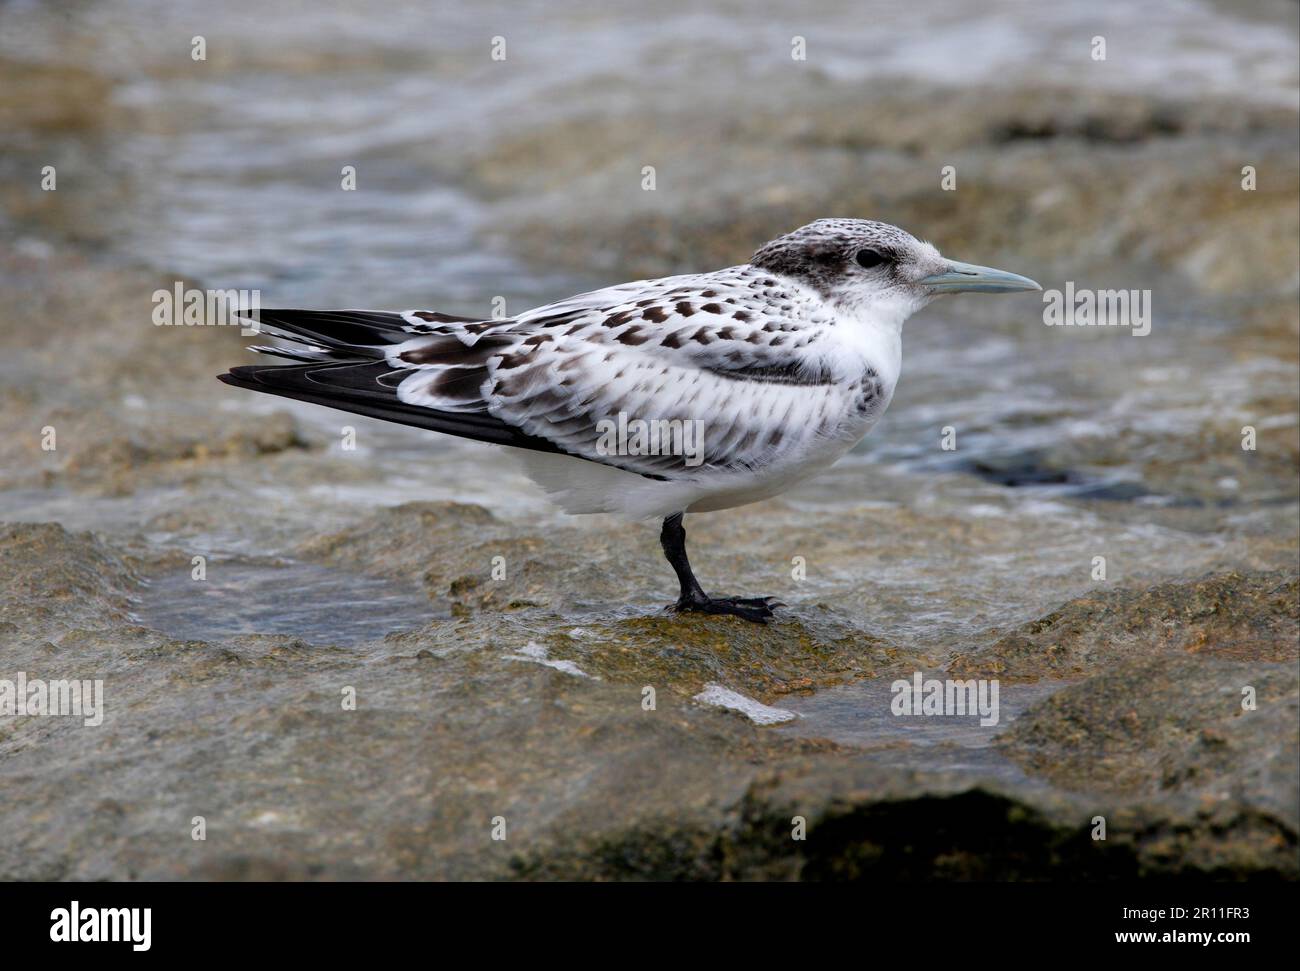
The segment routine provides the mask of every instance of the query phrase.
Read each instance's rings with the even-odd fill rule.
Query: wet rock
[[[1220,414],[1204,413],[1179,428],[1134,421],[1075,435],[1038,456],[1047,469],[1069,469],[1077,480],[1087,476],[1072,470],[1083,468],[1096,479],[1117,468],[1141,475],[1141,482],[1132,482],[1125,498],[1150,497],[1163,505],[1213,505],[1230,506],[1261,502],[1293,502],[1300,498],[1300,481],[1295,470],[1300,467],[1300,426],[1296,398],[1271,383],[1270,376],[1257,378],[1258,385],[1237,395],[1221,388],[1224,405]],[[1094,497],[1086,488],[1075,493],[1084,498]],[[1115,498],[1104,494],[1095,498]]]
[[[370,571],[415,575],[426,568],[434,553],[445,553],[448,547],[498,524],[498,520],[483,506],[452,502],[418,502],[404,504],[377,512],[357,525],[342,531],[311,538],[298,548],[299,555],[338,565],[344,564]]]
[[[658,614],[676,588],[657,542],[657,529],[652,526],[567,520],[549,524],[544,533],[497,516],[480,506],[455,502],[413,502],[378,510],[343,530],[312,537],[294,550],[298,556],[367,572],[404,577],[421,582],[433,600],[464,616],[535,609],[581,614],[593,611],[605,615],[625,607]],[[698,558],[703,570],[728,559],[719,548]]]
[[[1059,787],[1076,791],[1155,795],[1168,792],[1191,793],[1220,804],[1234,799],[1279,817],[1293,834],[1300,825],[1300,754],[1293,729],[1300,714],[1294,665],[1248,663],[1188,657],[1165,657],[1123,661],[1112,670],[1062,689],[1024,714],[999,739],[1000,747],[1029,771],[1048,778]]]
[[[0,524],[0,618],[25,630],[51,631],[77,623],[102,623],[125,620],[131,594],[140,583],[123,556],[90,533],[73,534],[56,523]]]
[[[0,413],[0,482],[11,487],[65,485],[90,492],[123,495],[160,482],[185,481],[198,463],[248,458],[305,448],[308,444],[296,421],[284,412],[220,411],[214,403],[224,394],[214,375],[243,353],[237,327],[158,327],[150,319],[152,291],[172,287],[172,282],[134,269],[114,271],[60,260],[33,262],[7,249],[0,251],[0,292],[10,305],[0,339],[7,361],[5,396],[11,406]],[[67,372],[69,348],[75,349],[75,381],[50,381],[47,375]],[[95,327],[85,327],[86,307],[95,308]],[[40,300],[22,299],[23,293],[40,292]]]
[[[1098,475],[1055,465],[1048,456],[1040,452],[985,453],[953,463],[952,467],[1007,488],[1064,487],[1056,492],[1074,499],[1089,499],[1126,502],[1149,495],[1149,490],[1138,482],[1110,482]]]
[[[1057,610],[998,639],[990,648],[953,658],[947,668],[952,676],[1018,679],[1069,678],[1105,672],[1121,661],[1179,654],[1261,661],[1293,660],[1300,656],[1300,583],[1292,573],[1231,573],[1205,577],[1194,582],[1172,581],[1138,589],[1104,590],[1069,602]]]
[[[696,132],[690,111],[649,132],[642,117],[582,119],[502,139],[473,169],[490,193],[507,195],[498,208],[508,243],[574,268],[623,266],[638,275],[655,276],[743,262],[760,242],[829,213],[877,218],[923,231],[947,253],[979,253],[984,263],[1034,254],[1039,279],[1078,278],[1082,268],[1129,274],[1134,266],[1175,268],[1183,283],[1206,293],[1292,292],[1300,226],[1292,199],[1298,157],[1276,134],[1295,129],[1295,120],[1279,110],[1235,107],[1227,113],[1192,103],[1162,102],[1120,94],[1042,89],[1035,91],[942,90],[900,85],[868,104],[837,91],[820,91],[802,111],[783,98],[780,117],[754,103],[742,124],[721,130],[701,118]],[[672,176],[673,192],[620,194],[616,180],[648,158]],[[1280,180],[1244,192],[1238,182],[1243,150]],[[960,155],[960,191],[936,191],[938,171]],[[575,202],[603,196],[624,201],[594,211]],[[544,188],[528,174],[546,172]],[[711,105],[694,109],[708,117]],[[1223,125],[1234,133],[1222,141]]]
[[[421,582],[434,600],[444,601],[461,614],[552,606],[611,586],[578,552],[592,543],[574,530],[551,530],[546,537],[522,534],[481,506],[452,502],[416,502],[378,511],[355,526],[308,540],[296,552],[302,557],[379,574],[403,576]],[[607,555],[593,549],[590,556],[602,559]]]
[[[0,57],[0,123],[8,129],[26,129],[45,132],[73,131],[80,132],[88,128],[98,128],[113,109],[110,87],[105,85],[103,77],[93,70],[73,70],[29,61],[19,63],[7,57]]]
[[[108,714],[94,731],[62,719],[19,719],[0,736],[9,777],[27,793],[28,812],[0,820],[0,873],[12,878],[197,877],[393,878],[816,879],[1051,876],[1062,865],[1087,876],[1292,874],[1285,852],[1295,827],[1268,807],[1287,798],[1281,730],[1294,715],[1275,706],[1289,689],[1277,673],[1255,678],[1262,719],[1245,735],[1219,711],[1203,680],[1171,677],[1154,705],[1172,704],[1194,687],[1205,695],[1167,740],[1152,708],[1146,728],[1126,737],[1104,714],[1133,700],[1133,671],[1097,685],[1078,720],[1034,713],[1023,737],[1014,728],[1007,750],[1035,774],[1041,739],[1120,760],[1144,745],[1155,753],[1132,759],[1146,774],[1131,785],[1049,789],[1037,782],[976,784],[965,776],[881,766],[879,756],[816,739],[782,735],[691,700],[691,692],[710,681],[769,700],[841,680],[913,669],[925,660],[804,607],[766,628],[743,626],[726,618],[644,617],[565,626],[544,637],[545,653],[526,651],[537,617],[503,621],[479,613],[354,649],[324,649],[295,637],[246,636],[219,643],[181,641],[120,621],[62,632],[55,652],[18,622],[2,633],[9,664],[45,676],[105,677]],[[127,574],[90,540],[69,540],[53,527],[21,527],[6,549],[33,551],[24,565],[61,546],[124,584]],[[482,512],[432,507],[400,513],[436,532],[461,518],[490,527]],[[363,550],[370,563],[388,562],[391,548],[358,532],[323,545],[334,553]],[[1090,819],[1100,811],[1112,821],[1104,847],[1089,839]],[[1268,737],[1273,743],[1243,765],[1244,749]],[[808,841],[790,839],[795,816],[807,821]],[[207,840],[189,838],[195,815],[205,819]],[[80,578],[92,601],[114,591]],[[1082,740],[1049,727],[1088,725]],[[544,660],[569,661],[581,675],[545,665]],[[1204,794],[1227,785],[1227,794],[1204,806]],[[657,686],[653,707],[646,708],[645,685]]]
[[[644,711],[639,690],[577,677],[482,646],[468,646],[432,665],[389,664],[384,656],[317,650],[291,638],[244,638],[221,645],[170,641],[151,632],[85,631],[68,640],[63,666],[43,665],[45,677],[73,670],[106,678],[107,718],[93,731],[64,719],[20,719],[0,740],[10,780],[32,791],[25,814],[5,816],[0,871],[7,876],[81,877],[283,873],[332,878],[369,874],[444,876],[509,875],[511,859],[548,833],[596,826],[611,813],[627,817],[644,811],[707,814],[720,793],[742,785],[751,760],[766,751],[816,751],[818,744],[764,736],[739,719],[665,695],[656,710]],[[6,651],[12,662],[39,671],[36,643],[21,638]],[[82,754],[50,766],[41,753],[74,745]],[[207,841],[190,840],[195,815],[207,821]],[[505,820],[507,840],[493,841],[494,817]],[[111,815],[95,810],[107,800],[117,807]]]
[[[529,879],[689,879],[874,881],[951,879],[1020,880],[1053,879],[1067,871],[1076,879],[1105,880],[1142,878],[1223,879],[1299,877],[1294,824],[1229,801],[1211,809],[1192,799],[1160,802],[1088,798],[1032,786],[989,785],[973,787],[954,776],[923,771],[903,776],[873,764],[868,757],[810,753],[755,773],[745,791],[711,827],[685,816],[640,820],[590,833],[574,833],[512,861],[516,874]],[[1092,838],[1098,814],[1108,819],[1106,840]]]
[[[665,614],[609,622],[596,621],[550,635],[546,640],[551,656],[572,660],[584,670],[613,682],[671,688],[691,697],[712,682],[768,702],[792,692],[808,691],[866,677],[881,677],[919,669],[928,662],[923,656],[896,647],[851,626],[823,610],[780,611],[777,619],[766,625],[756,625],[736,618]]]
[[[121,426],[106,428],[75,420],[63,425],[66,459],[61,470],[82,485],[115,494],[128,494],[152,480],[150,474],[182,474],[186,464],[249,458],[309,447],[292,417],[283,411],[263,416],[231,416],[215,420],[195,415],[187,418],[182,425],[149,425],[128,431]]]

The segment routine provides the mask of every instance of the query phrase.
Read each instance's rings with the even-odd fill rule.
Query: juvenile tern
[[[681,585],[674,610],[729,615],[764,623],[778,605],[770,598],[712,598],[701,588],[687,560],[683,515],[739,506],[777,495],[832,464],[870,431],[889,405],[901,370],[901,326],[910,316],[944,293],[1040,291],[1038,283],[1014,273],[945,259],[935,247],[890,224],[856,219],[820,219],[762,245],[748,263],[711,272],[624,283],[572,297],[503,319],[456,316],[434,311],[260,310],[245,317],[292,346],[260,346],[256,351],[298,361],[293,365],[235,367],[219,378],[231,385],[518,449],[532,478],[568,513],[616,513],[636,519],[662,518],[661,546]]]

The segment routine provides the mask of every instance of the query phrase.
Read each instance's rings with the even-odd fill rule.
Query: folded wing
[[[227,382],[474,439],[574,456],[655,478],[762,468],[777,456],[800,450],[834,433],[852,394],[822,368],[817,341],[825,336],[825,321],[772,280],[746,266],[712,274],[627,284],[585,294],[505,320],[478,320],[433,313],[262,311],[258,317],[269,330],[296,343],[287,353],[303,363],[293,367],[242,367],[222,376]],[[657,455],[616,436],[612,450],[610,431],[653,427]],[[689,434],[703,434],[690,456],[678,448]],[[258,348],[284,356],[286,349]]]

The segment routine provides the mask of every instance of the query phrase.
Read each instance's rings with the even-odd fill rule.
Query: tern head
[[[1014,273],[947,259],[932,245],[886,223],[854,219],[820,219],[764,244],[750,261],[753,266],[795,280],[817,291],[826,300],[841,311],[897,325],[940,295],[970,291],[989,293],[1042,290],[1037,282]]]

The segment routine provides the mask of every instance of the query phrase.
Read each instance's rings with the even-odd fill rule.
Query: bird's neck
[[[915,294],[899,287],[889,291],[864,294],[848,293],[836,295],[831,299],[839,317],[853,320],[863,327],[900,335],[904,323],[927,303]]]
[[[845,378],[854,379],[869,367],[892,389],[901,371],[901,337],[902,325],[908,314],[903,307],[875,301],[866,306],[850,307],[839,306],[833,340],[836,356],[841,361],[837,369]]]

